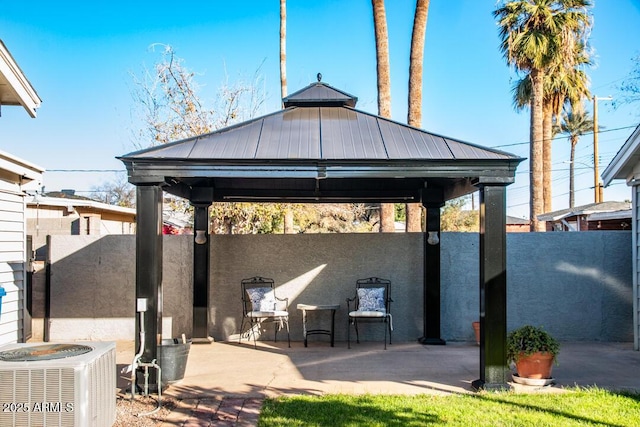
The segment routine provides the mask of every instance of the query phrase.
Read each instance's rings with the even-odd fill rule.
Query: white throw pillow
[[[357,291],[359,302],[358,311],[386,311],[385,304],[385,299],[384,294],[385,288],[358,288]]]
[[[250,288],[246,290],[247,293],[252,305],[252,311],[274,311],[276,308],[275,294],[273,289],[269,287],[257,287],[255,288]]]

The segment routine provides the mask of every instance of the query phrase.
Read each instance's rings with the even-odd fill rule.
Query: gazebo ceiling
[[[166,192],[200,202],[223,201],[286,201],[297,202],[422,201],[425,197],[446,200],[472,192],[476,181],[508,184],[513,182],[516,167],[523,159],[513,155],[434,134],[381,117],[354,109],[357,98],[318,81],[284,99],[285,109],[207,134],[127,154],[119,158],[127,167],[130,182],[134,184],[162,183]]]

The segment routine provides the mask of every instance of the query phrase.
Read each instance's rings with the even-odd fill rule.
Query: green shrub
[[[510,332],[507,337],[507,363],[516,362],[521,356],[528,356],[537,352],[545,352],[551,354],[555,359],[559,351],[559,343],[547,332],[541,327],[536,327],[529,325],[525,325]]]

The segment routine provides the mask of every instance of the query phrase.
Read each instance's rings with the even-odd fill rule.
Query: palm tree
[[[280,65],[281,99],[284,99],[287,95],[286,63],[286,0],[280,0]],[[286,204],[284,207],[284,234],[290,234],[294,233],[294,215],[293,210],[290,204]]]
[[[408,108],[407,123],[412,126],[417,127],[422,127],[422,82],[426,27],[430,0],[417,0],[412,34],[410,57],[408,95]],[[408,203],[406,206],[406,232],[417,232],[422,231],[422,211],[421,204],[417,203]]]
[[[390,67],[389,59],[388,36],[384,0],[372,0],[377,66],[378,106],[378,115],[391,119]],[[393,203],[381,203],[380,208],[380,232],[393,232],[395,228],[394,223],[395,209]]]
[[[384,0],[372,0],[376,51],[377,73],[378,103],[378,115],[391,119],[390,70],[388,36],[385,7]]]
[[[286,61],[286,0],[280,0],[280,70],[281,92],[281,99],[284,99],[287,95]]]
[[[581,135],[593,131],[594,121],[589,116],[589,114],[580,109],[577,111],[572,111],[565,115],[560,125],[556,127],[556,130],[563,134],[567,134],[571,145],[570,157],[569,204],[570,209],[574,207],[574,192],[575,188],[574,179],[575,153],[575,149]]]
[[[505,2],[493,12],[500,26],[501,49],[509,65],[513,65],[518,70],[528,72],[531,82],[531,94],[530,111],[531,115],[530,134],[530,218],[532,231],[543,231],[544,225],[537,220],[537,216],[544,211],[543,184],[543,145],[544,81],[550,67],[565,53],[566,34],[584,34],[584,28],[590,23],[585,9],[591,6],[590,0],[514,0]]]
[[[545,83],[545,95],[544,100],[545,108],[543,126],[544,137],[543,148],[543,166],[544,172],[543,185],[544,189],[543,196],[545,212],[552,211],[552,187],[551,182],[552,154],[553,126],[561,121],[561,114],[568,101],[572,111],[581,111],[584,100],[591,97],[589,89],[589,78],[582,68],[592,64],[586,45],[582,40],[574,40],[580,34],[570,33],[564,35],[565,54],[556,58],[557,63],[553,64],[548,73]]]
[[[429,6],[430,0],[417,0],[416,5],[412,35],[410,55],[408,94],[408,108],[407,123],[412,126],[417,127],[421,127],[422,123],[422,82],[425,41],[425,37]]]
[[[580,67],[591,63],[584,49],[584,45],[580,43],[573,66],[566,59],[561,63],[551,68],[545,79],[544,85],[543,120],[543,132],[544,136],[543,147],[543,200],[544,212],[552,211],[551,199],[552,195],[551,184],[551,169],[553,130],[554,124],[559,123],[562,110],[568,103],[573,110],[581,109],[584,100],[592,97],[588,88],[589,80],[587,75]],[[527,106],[531,100],[531,82],[528,74],[517,82],[512,89],[514,100],[514,109],[519,110]]]

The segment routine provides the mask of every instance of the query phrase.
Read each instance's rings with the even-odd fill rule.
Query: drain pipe
[[[157,412],[161,409],[161,391],[162,393],[161,384],[161,368],[156,362],[156,358],[152,362],[148,363],[139,362],[138,365],[144,368],[145,386],[145,396],[148,396],[148,380],[149,374],[148,369],[151,367],[157,369],[157,383],[158,397],[157,404],[156,408],[149,412],[141,413],[137,414],[138,418],[139,417],[151,415]]]
[[[136,373],[139,368],[144,368],[144,395],[149,396],[149,368],[153,368],[157,370],[158,406],[153,410],[149,412],[137,414],[137,416],[145,416],[155,414],[161,407],[161,367],[156,363],[156,359],[154,359],[149,363],[140,361],[141,358],[144,351],[145,334],[144,323],[144,314],[147,310],[147,298],[137,298],[137,311],[140,316],[140,346],[139,350],[134,357],[132,364],[131,389],[131,400],[135,400],[136,382]]]

